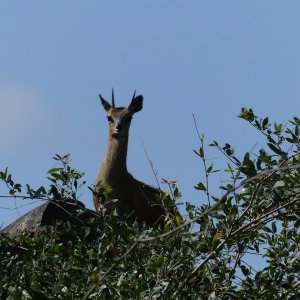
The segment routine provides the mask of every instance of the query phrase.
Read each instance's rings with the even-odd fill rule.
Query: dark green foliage
[[[277,299],[300,299],[300,259],[299,255],[300,239],[299,227],[300,223],[300,153],[299,132],[300,120],[296,117],[288,125],[278,124],[271,125],[268,118],[258,119],[252,110],[243,108],[240,117],[248,122],[266,137],[266,145],[254,153],[247,153],[240,158],[236,157],[233,146],[227,143],[223,147],[214,141],[210,146],[218,149],[229,159],[223,174],[229,175],[229,180],[219,188],[220,197],[212,197],[209,184],[212,175],[221,171],[215,169],[213,164],[207,165],[204,137],[199,135],[200,149],[195,152],[203,163],[205,179],[194,186],[203,197],[198,208],[195,203],[185,203],[185,224],[172,207],[181,196],[174,181],[166,182],[170,190],[163,200],[167,212],[165,228],[151,228],[133,221],[124,220],[103,211],[102,217],[89,220],[91,228],[75,227],[63,222],[35,236],[21,236],[13,238],[0,235],[0,298],[5,299]],[[77,201],[77,189],[82,185],[82,174],[69,166],[69,155],[56,156],[60,166],[49,171],[51,186],[47,191],[44,187],[34,190],[28,184],[25,188],[14,182],[7,169],[0,173],[0,178],[7,187],[11,196],[27,198],[58,199],[65,201]],[[91,239],[88,232],[92,229],[96,232],[95,238]],[[251,265],[257,259],[260,267]],[[62,229],[69,235],[62,235]]]

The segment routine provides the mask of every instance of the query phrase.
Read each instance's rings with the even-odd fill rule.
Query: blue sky
[[[144,109],[134,117],[131,129],[128,159],[128,170],[137,178],[151,184],[156,183],[143,149],[142,138],[160,178],[176,179],[183,194],[182,200],[200,204],[206,199],[192,188],[203,177],[202,164],[192,152],[200,146],[193,123],[192,112],[196,116],[200,132],[204,132],[208,143],[214,140],[232,143],[241,155],[263,141],[256,131],[237,117],[242,106],[252,107],[258,115],[283,123],[299,114],[300,76],[299,1],[177,1],[93,1],[58,0],[48,1],[0,1],[0,124],[1,148],[0,170],[7,166],[17,181],[35,186],[48,185],[45,172],[55,165],[51,158],[56,153],[72,153],[74,167],[86,172],[87,184],[93,184],[104,155],[107,141],[107,122],[98,98],[99,93],[110,100],[111,88],[114,86],[117,104],[124,107],[128,104],[135,89],[144,96]],[[0,224],[6,225],[32,207],[13,209],[25,203],[8,199],[0,199]],[[219,169],[226,165],[221,155],[213,149],[207,149],[207,156]],[[84,189],[81,198],[87,207],[93,207],[89,190]],[[217,187],[224,178],[217,174],[213,186]],[[0,195],[6,195],[4,187],[0,185]],[[220,191],[213,189],[213,194],[218,195]]]

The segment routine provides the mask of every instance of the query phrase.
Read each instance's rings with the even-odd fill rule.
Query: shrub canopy
[[[62,220],[54,226],[48,227],[39,235],[10,237],[0,234],[0,296],[4,299],[291,299],[300,299],[300,260],[299,256],[300,238],[299,232],[300,172],[300,151],[299,132],[300,120],[296,117],[286,124],[270,124],[268,118],[258,118],[251,109],[242,108],[240,116],[265,137],[266,144],[255,153],[247,153],[242,157],[236,157],[233,146],[228,143],[221,145],[215,141],[209,145],[220,150],[229,161],[222,174],[228,174],[231,179],[219,188],[219,197],[212,196],[209,186],[212,175],[221,171],[208,164],[206,157],[207,149],[203,135],[199,135],[200,148],[194,151],[203,163],[205,181],[195,185],[204,203],[198,207],[193,203],[184,203],[183,220],[177,212],[174,205],[179,204],[181,195],[174,181],[166,181],[170,190],[161,201],[168,212],[165,228],[150,228],[135,221],[122,219],[103,210],[102,214],[89,219],[89,226],[74,226]],[[37,189],[14,182],[7,169],[0,173],[1,182],[7,186],[10,197],[77,202],[78,189],[85,185],[83,174],[70,166],[70,155],[57,155],[53,158],[61,165],[48,171],[51,184],[49,188],[41,187]],[[261,262],[259,269],[252,267],[253,259]],[[91,240],[90,233],[92,228],[97,234]]]

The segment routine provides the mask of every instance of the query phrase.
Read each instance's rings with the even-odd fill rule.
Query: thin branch
[[[238,161],[236,161],[223,150],[219,145],[215,145],[216,148],[217,146],[217,148],[227,159],[231,161],[234,165],[239,167],[240,165],[236,162]]]
[[[288,203],[256,219],[254,221],[247,224],[233,232],[231,230],[228,236],[215,248],[215,250],[210,253],[193,271],[183,282],[179,287],[177,291],[178,293],[182,290],[189,280],[191,280],[194,276],[211,257],[215,256],[224,245],[227,242],[238,233],[242,231],[251,225],[252,225],[258,221],[283,208],[299,201],[300,201],[300,199],[295,199],[295,200]],[[278,214],[270,219],[269,221],[275,218],[279,218],[278,217],[283,214]],[[259,224],[255,224],[255,228],[261,224],[265,222],[260,222]]]
[[[300,202],[300,199],[296,199],[294,200],[289,202],[275,209],[260,216],[251,222],[244,225],[233,232],[232,235],[233,236],[240,232],[241,231],[243,231],[249,227],[251,228],[252,225],[256,225],[254,226],[256,227],[262,223],[265,223],[263,222],[259,222],[262,221],[264,219],[277,212],[284,208],[285,208],[297,202]],[[276,217],[272,217],[273,220]],[[290,213],[289,211],[288,213]]]
[[[150,158],[148,154],[147,150],[144,143],[143,139],[141,139],[141,140],[144,150],[145,153],[149,164],[156,180],[157,185],[159,189],[161,189],[160,186],[159,181],[157,176],[157,172],[154,169],[153,163]]]
[[[17,207],[12,208],[4,207],[0,207],[0,209],[9,210],[16,210],[16,209],[24,207],[31,205],[35,204],[33,203],[35,202],[29,202],[31,203],[27,203],[22,205],[18,205],[18,207],[16,208]],[[38,201],[47,201],[43,199],[44,200],[40,199],[35,199]]]
[[[232,271],[233,269],[233,271],[230,277],[229,276],[230,281],[234,275],[236,271],[237,266],[240,264],[240,261],[243,254],[244,253],[239,251],[241,250],[237,249],[237,256],[235,257],[235,261]]]
[[[177,291],[178,293],[182,290],[189,280],[191,280],[194,276],[211,257],[215,256],[224,245],[226,243],[233,237],[238,233],[246,228],[251,224],[255,223],[258,220],[262,219],[266,216],[270,215],[279,210],[296,202],[300,201],[300,199],[297,199],[284,205],[279,208],[275,209],[272,211],[257,219],[250,223],[249,223],[233,232],[232,233],[232,229],[229,234],[215,249],[215,250],[210,253],[192,272],[183,282],[179,287]],[[278,219],[278,217],[283,214],[279,214],[269,219],[271,220],[277,217]],[[265,222],[262,222],[258,224],[255,224],[255,228],[256,227]]]
[[[203,139],[200,134],[198,128],[196,119],[194,114],[192,114],[195,128],[196,128],[196,131],[201,144],[201,147],[203,151],[203,157],[201,154],[200,157],[203,163],[205,173],[206,189],[206,193],[208,201],[209,206],[211,206],[210,198],[209,187],[209,179],[208,181],[209,173],[207,171],[207,167],[206,162],[204,150],[204,143]]]
[[[64,211],[66,214],[75,219],[83,225],[85,226],[86,224],[79,218],[71,213],[62,206],[59,202],[54,200],[50,198],[43,197],[31,198],[33,197],[15,196],[0,196],[0,198],[6,198],[4,197],[11,198],[18,198],[35,200],[42,201],[48,201],[55,205]],[[79,200],[73,199],[71,200],[75,202],[69,202],[61,200],[60,201],[63,202],[76,206],[81,209],[87,211],[88,209],[82,207],[77,205],[77,201]],[[97,218],[99,218],[99,214],[95,213],[97,212],[90,211],[93,216]],[[17,207],[19,208],[34,204],[32,202],[19,206]],[[0,209],[13,210],[18,209],[16,208],[8,208],[0,207]]]
[[[256,196],[259,189],[266,180],[267,180],[276,172],[274,169],[274,172],[270,172],[267,176],[260,181],[256,187],[252,195],[249,203],[247,207],[243,212],[240,217],[236,220],[235,224],[238,224],[240,221],[244,216],[250,209],[251,208]],[[283,160],[278,166],[280,169],[286,161],[287,160]]]
[[[35,199],[42,200],[50,200],[50,198],[46,197],[37,197],[25,196],[19,195],[21,196],[13,195],[0,195],[0,198],[12,198],[26,200],[37,200]]]

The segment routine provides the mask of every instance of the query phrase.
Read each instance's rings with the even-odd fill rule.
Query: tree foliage
[[[242,157],[236,157],[233,146],[228,143],[221,145],[216,141],[209,145],[220,150],[229,161],[222,174],[228,174],[230,180],[220,187],[219,197],[213,196],[209,183],[213,174],[221,171],[215,169],[214,164],[208,165],[204,135],[199,134],[200,148],[194,151],[203,163],[205,180],[194,185],[200,194],[202,204],[198,207],[193,203],[184,203],[185,221],[175,220],[173,214],[167,214],[165,228],[150,228],[143,224],[118,218],[103,211],[102,215],[90,219],[90,225],[98,233],[94,239],[89,238],[89,228],[73,226],[63,221],[55,226],[47,228],[41,235],[10,237],[0,234],[0,294],[2,299],[290,299],[300,299],[300,259],[299,255],[300,239],[299,227],[300,179],[300,147],[299,132],[300,120],[295,118],[287,124],[271,124],[268,118],[259,119],[251,109],[242,108],[240,116],[265,137],[266,144],[255,153],[247,153]],[[51,184],[49,189],[42,187],[35,189],[14,182],[7,169],[0,173],[0,179],[7,187],[11,197],[48,200],[77,201],[79,188],[86,184],[82,179],[83,174],[70,166],[69,155],[61,156],[54,157],[61,165],[48,171]],[[179,203],[181,195],[174,182],[167,182],[170,189],[163,202],[167,210],[175,203]],[[62,228],[69,233],[67,238],[61,234]],[[259,261],[259,268],[253,266],[253,261]]]

